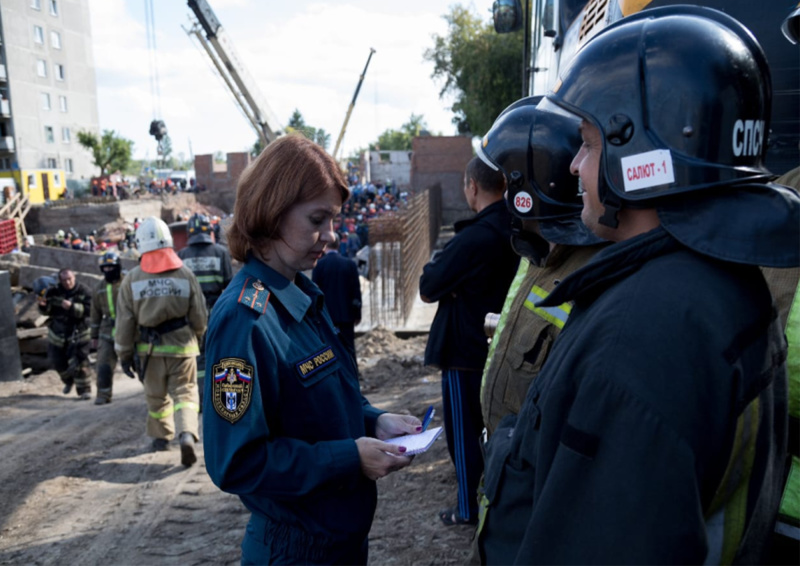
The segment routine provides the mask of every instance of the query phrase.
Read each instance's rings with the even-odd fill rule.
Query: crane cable
[[[155,26],[154,19],[154,10],[152,0],[144,0],[145,6],[145,15],[146,25],[147,43],[150,71],[150,86],[152,102],[153,106],[152,111],[153,112],[152,119],[155,120],[159,118],[161,114],[159,77]]]

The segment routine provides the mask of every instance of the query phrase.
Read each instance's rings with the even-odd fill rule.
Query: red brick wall
[[[250,163],[252,158],[248,152],[227,153],[227,166],[223,168],[213,162],[213,155],[195,155],[195,172],[198,185],[205,187],[206,191],[198,193],[198,202],[213,205],[227,212],[232,212],[235,200],[236,185],[241,174]]]
[[[421,191],[439,184],[442,190],[442,225],[449,225],[458,220],[471,216],[471,212],[467,206],[463,193],[463,176],[466,165],[474,154],[470,137],[464,136],[425,136],[414,138],[412,145],[413,153],[411,169],[411,185],[414,191]]]

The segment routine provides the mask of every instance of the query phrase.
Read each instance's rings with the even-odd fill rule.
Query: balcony
[[[4,117],[8,117],[11,115],[10,104],[9,100],[4,99],[0,99],[0,116]]]
[[[9,136],[0,137],[0,152],[14,152],[14,141],[13,137]]]
[[[0,64],[0,81],[5,82],[7,81],[7,77],[6,68],[4,64]]]

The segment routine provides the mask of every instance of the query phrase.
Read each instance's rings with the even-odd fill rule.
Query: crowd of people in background
[[[349,178],[351,196],[343,206],[342,210],[334,227],[340,238],[340,254],[350,258],[354,259],[358,251],[369,244],[368,221],[372,219],[391,215],[407,206],[408,193],[400,190],[390,179],[386,183],[358,182],[358,175],[351,174]]]

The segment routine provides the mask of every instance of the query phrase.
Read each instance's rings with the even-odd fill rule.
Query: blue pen
[[[422,432],[426,431],[435,413],[434,407],[431,404],[427,410],[424,417],[422,421]]]

